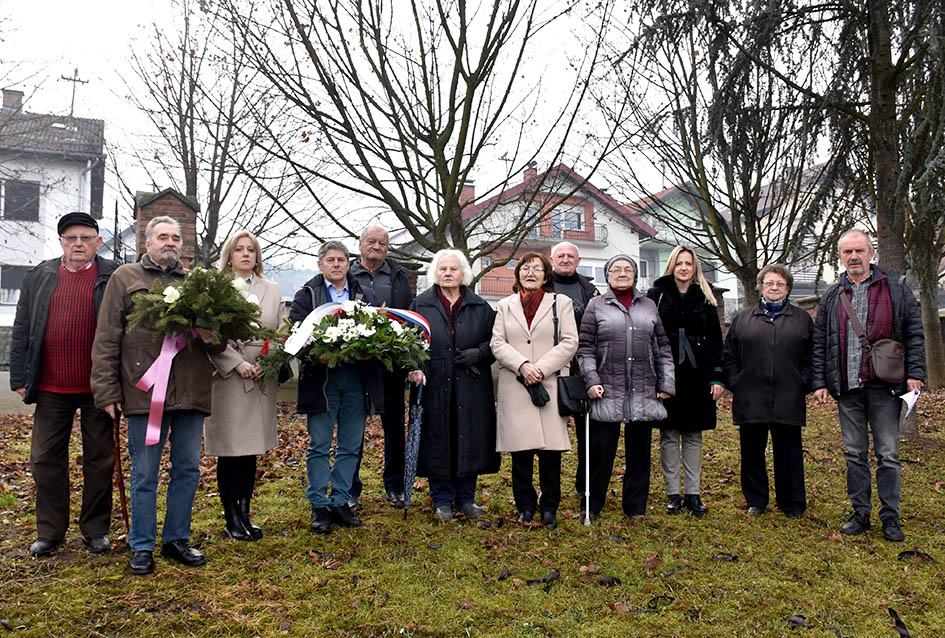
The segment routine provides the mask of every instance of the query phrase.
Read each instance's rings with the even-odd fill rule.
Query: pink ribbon
[[[145,445],[153,445],[159,442],[165,401],[172,363],[174,358],[186,345],[190,336],[196,332],[192,329],[190,334],[185,333],[172,336],[165,335],[163,341],[160,354],[136,384],[137,388],[146,392],[153,387],[146,433]]]

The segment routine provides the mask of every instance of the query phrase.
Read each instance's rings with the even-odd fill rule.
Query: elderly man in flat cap
[[[113,464],[112,421],[107,413],[95,408],[90,386],[91,352],[98,312],[107,281],[118,264],[95,254],[102,242],[96,220],[84,211],[65,214],[58,222],[58,235],[64,255],[41,262],[26,274],[18,302],[12,336],[10,359],[10,386],[29,404],[36,404],[31,440],[30,463],[36,487],[37,540],[28,548],[31,555],[48,557],[63,543],[69,523],[69,444],[74,416],[79,410],[82,439],[83,494],[79,522],[83,542],[91,553],[104,553],[111,547],[108,535],[112,505],[112,482]]]

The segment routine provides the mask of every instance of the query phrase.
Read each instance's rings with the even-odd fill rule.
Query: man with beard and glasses
[[[149,291],[157,279],[165,285],[184,280],[186,272],[180,258],[182,243],[181,228],[174,218],[163,216],[150,220],[145,232],[147,252],[138,263],[119,266],[108,283],[100,309],[92,353],[93,361],[91,383],[96,405],[115,419],[122,409],[127,417],[129,454],[131,459],[131,526],[127,541],[132,551],[130,570],[135,575],[150,574],[154,569],[153,554],[157,533],[157,483],[164,443],[169,439],[171,464],[162,537],[162,555],[188,566],[199,566],[206,562],[203,554],[189,545],[192,508],[198,482],[204,417],[211,412],[212,365],[206,353],[218,354],[225,349],[225,342],[211,346],[214,336],[209,330],[197,328],[198,336],[174,357],[169,375],[159,442],[153,446],[145,443],[151,392],[138,389],[136,383],[158,357],[162,348],[161,340],[145,328],[127,331],[127,317],[134,309],[136,295]]]

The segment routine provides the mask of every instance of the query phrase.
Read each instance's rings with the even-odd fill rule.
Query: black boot
[[[691,512],[691,514],[697,517],[703,517],[707,513],[707,509],[702,502],[699,494],[686,494],[683,499],[683,506]]]
[[[254,539],[244,525],[239,516],[239,506],[238,501],[232,500],[223,500],[225,527],[225,531],[228,537],[234,540],[241,541],[250,541]]]
[[[238,500],[238,516],[243,526],[250,535],[253,541],[261,539],[263,535],[261,528],[253,523],[250,517],[250,506],[251,498],[244,497]]]
[[[667,498],[667,515],[679,515],[682,511],[682,497],[678,494],[670,494]]]

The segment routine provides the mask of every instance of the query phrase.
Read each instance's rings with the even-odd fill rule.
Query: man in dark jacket
[[[556,293],[567,295],[572,301],[575,315],[576,325],[580,328],[584,311],[591,299],[601,294],[588,278],[577,272],[580,261],[578,248],[570,242],[559,242],[552,247],[551,258],[554,270],[554,287]],[[584,494],[585,462],[585,414],[578,414],[573,417],[576,428],[578,463],[575,479],[575,492],[580,495]],[[570,374],[580,375],[576,356],[571,365]]]
[[[837,400],[847,468],[847,489],[854,511],[840,531],[845,534],[861,534],[870,528],[870,491],[869,428],[873,432],[874,449],[878,462],[876,474],[877,492],[882,504],[880,512],[884,537],[891,541],[902,541],[904,537],[899,521],[901,470],[898,454],[898,429],[901,404],[898,395],[907,390],[917,392],[923,387],[925,376],[924,340],[919,310],[912,291],[906,286],[904,277],[888,274],[869,262],[874,253],[869,237],[861,230],[849,230],[839,240],[839,259],[847,271],[823,294],[815,322],[812,357],[812,387],[819,402],[825,403],[829,394]],[[905,360],[905,383],[893,385],[871,378],[868,353],[862,347],[840,299],[840,294],[847,297],[870,342],[890,338],[903,344]]]
[[[303,364],[299,378],[297,412],[307,415],[307,427],[310,438],[306,466],[308,483],[306,494],[311,506],[311,532],[318,534],[330,533],[332,522],[347,527],[360,527],[363,523],[352,511],[349,504],[351,484],[358,466],[367,414],[378,414],[383,405],[383,392],[379,364],[374,361],[364,361],[354,365],[339,365],[330,369],[325,364]],[[292,322],[302,322],[316,307],[329,302],[363,301],[374,306],[374,295],[364,290],[349,272],[349,253],[343,243],[329,240],[318,249],[318,263],[321,273],[309,281],[296,293],[290,312]],[[337,442],[333,467],[329,462],[335,423],[337,423]]]
[[[387,231],[382,226],[372,225],[365,228],[359,241],[360,259],[351,263],[350,271],[363,290],[370,290],[373,294],[377,304],[393,308],[407,309],[415,296],[402,266],[387,256],[389,239]],[[404,394],[406,371],[395,367],[393,371],[383,373],[385,403],[383,408],[382,419],[384,434],[384,462],[383,481],[389,505],[397,510],[404,507],[404,468],[405,438],[404,417],[405,413]],[[362,485],[359,475],[360,460],[354,477],[349,505],[355,510],[360,509]]]
[[[37,540],[28,549],[33,556],[46,556],[54,552],[64,539],[69,524],[69,444],[75,412],[79,409],[82,438],[83,497],[79,523],[84,543],[91,553],[103,553],[110,548],[109,531],[112,500],[112,477],[114,462],[111,420],[108,415],[95,407],[89,382],[92,362],[91,353],[97,315],[107,282],[118,263],[96,256],[102,241],[96,220],[85,212],[71,212],[60,218],[57,229],[64,255],[40,263],[26,274],[17,306],[10,353],[10,386],[29,404],[36,403],[31,441],[30,463],[36,487]]]
[[[115,419],[122,410],[126,415],[131,466],[131,526],[127,541],[132,551],[129,567],[134,575],[145,575],[154,571],[153,551],[157,534],[157,485],[164,445],[169,438],[171,466],[162,536],[162,555],[188,566],[199,566],[206,562],[204,555],[189,545],[192,509],[198,482],[204,418],[211,410],[212,365],[206,354],[217,354],[225,349],[225,341],[211,346],[214,336],[211,331],[196,327],[198,335],[173,358],[170,366],[161,423],[153,425],[160,430],[155,444],[148,444],[149,416],[152,392],[139,389],[136,384],[161,354],[162,342],[148,329],[127,330],[127,317],[134,309],[136,295],[148,291],[158,279],[166,285],[183,280],[187,274],[180,259],[182,236],[178,221],[162,215],[151,220],[145,231],[147,252],[139,262],[118,267],[106,287],[92,349],[92,369],[91,386],[96,405]]]

